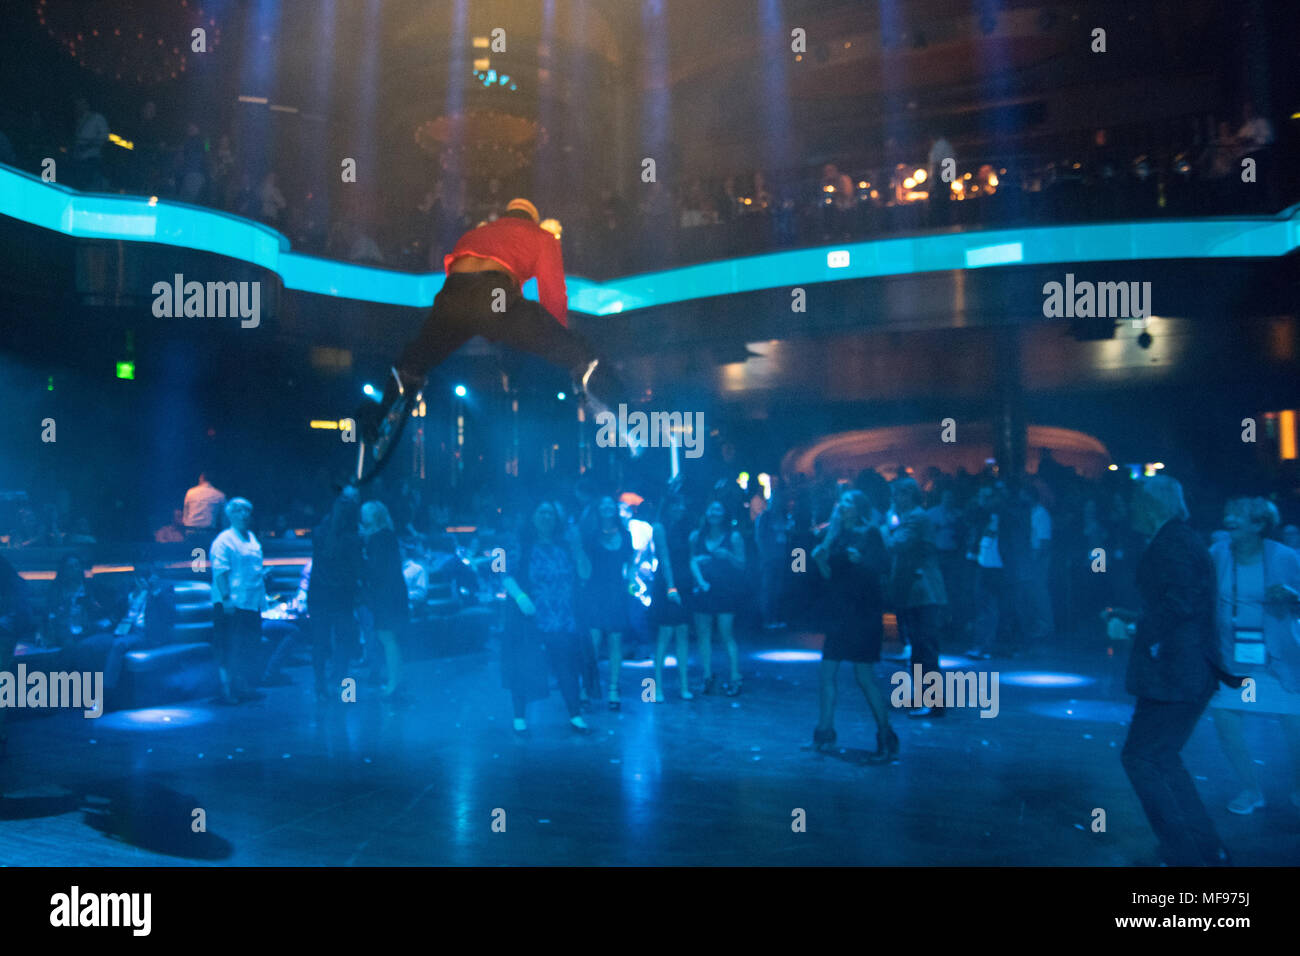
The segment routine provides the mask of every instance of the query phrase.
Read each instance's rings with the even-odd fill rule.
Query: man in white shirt
[[[183,505],[182,522],[187,536],[206,536],[219,527],[218,516],[226,505],[227,501],[225,494],[214,487],[205,473],[201,473],[197,485],[187,490]]]
[[[233,703],[260,698],[253,678],[256,654],[261,641],[261,613],[267,602],[261,544],[250,529],[252,506],[247,499],[235,498],[226,505],[225,512],[231,526],[220,533],[212,543],[209,554],[212,571],[212,590],[218,646],[222,669],[223,693],[221,703]]]

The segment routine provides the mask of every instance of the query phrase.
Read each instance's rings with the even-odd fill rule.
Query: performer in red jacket
[[[559,238],[539,226],[539,211],[529,199],[511,199],[503,216],[465,233],[444,260],[447,278],[418,337],[406,346],[394,367],[380,404],[367,403],[358,417],[364,442],[374,443],[380,423],[400,398],[418,393],[429,371],[475,335],[529,352],[570,371],[576,386],[599,411],[622,391],[607,364],[602,368],[592,347],[583,337],[567,328],[567,296]],[[540,303],[523,298],[521,288],[525,280],[537,278]]]

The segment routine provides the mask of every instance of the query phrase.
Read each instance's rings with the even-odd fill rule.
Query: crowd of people
[[[738,632],[787,627],[786,617],[824,635],[813,748],[834,748],[839,669],[848,662],[877,726],[873,764],[900,759],[893,707],[877,672],[892,616],[901,649],[888,657],[941,674],[940,649],[982,659],[1057,650],[1073,631],[1088,651],[1119,641],[1131,643],[1127,688],[1139,700],[1121,760],[1171,863],[1220,864],[1228,858],[1177,754],[1207,706],[1230,766],[1243,787],[1227,809],[1247,815],[1265,804],[1264,792],[1243,730],[1245,714],[1276,716],[1297,763],[1292,802],[1300,803],[1300,533],[1266,497],[1230,497],[1219,529],[1205,536],[1192,528],[1180,484],[1167,476],[1089,482],[1048,456],[1023,480],[902,469],[892,481],[869,469],[852,481],[799,476],[754,494],[725,479],[700,495],[673,484],[649,498],[582,479],[564,494],[508,504],[480,498],[482,524],[458,557],[486,569],[492,601],[504,612],[498,645],[516,733],[528,734],[529,705],[558,689],[575,733],[590,734],[592,709],[623,707],[621,665],[644,639],[655,668],[647,702],[669,701],[669,650],[676,654],[676,698],[745,692]],[[269,602],[261,543],[252,529],[252,504],[199,481],[181,509],[187,533],[211,542],[207,550],[224,704],[259,698],[258,683],[273,681],[292,642],[310,642],[317,696],[331,702],[364,655],[388,700],[404,699],[402,644],[413,610],[428,589],[432,536],[392,517],[386,503],[344,488],[315,528],[299,597],[309,636],[288,622],[262,619]],[[7,661],[19,636],[36,630],[40,643],[69,647],[80,668],[103,671],[111,690],[129,649],[164,642],[175,613],[172,587],[156,564],[143,559],[121,607],[97,604],[79,558],[67,554],[60,565],[43,614],[31,613],[11,565],[0,566],[0,619]],[[942,718],[945,702],[913,700],[908,717]],[[405,483],[393,505],[407,514],[418,509],[418,492]],[[727,657],[715,669],[714,634]],[[276,648],[268,665],[262,644]]]
[[[607,187],[589,195],[556,197],[552,205],[563,224],[568,262],[591,275],[619,274],[675,263],[938,226],[981,225],[1257,211],[1285,206],[1273,153],[1278,147],[1272,121],[1246,102],[1236,117],[1188,117],[1158,129],[1094,130],[1090,140],[1028,155],[960,157],[947,135],[934,130],[923,143],[884,142],[878,160],[767,171],[755,170],[719,176],[671,175],[626,197]],[[75,99],[73,128],[61,136],[40,113],[0,142],[0,160],[40,174],[46,157],[64,162],[57,180],[81,189],[167,197],[215,208],[265,223],[287,235],[295,248],[312,254],[406,270],[439,269],[443,253],[473,224],[496,216],[507,196],[528,191],[525,181],[433,175],[401,204],[359,203],[351,193],[246,155],[232,133],[197,121],[162,118],[154,101],[142,102],[136,116],[111,123],[82,96]],[[1255,160],[1250,189],[1242,189],[1242,161]],[[110,130],[120,129],[129,150],[110,143]],[[624,241],[634,220],[639,241],[633,246]]]

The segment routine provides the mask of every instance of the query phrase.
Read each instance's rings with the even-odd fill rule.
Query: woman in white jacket
[[[1225,505],[1224,525],[1229,537],[1211,547],[1218,582],[1217,623],[1224,664],[1232,674],[1251,678],[1240,688],[1221,687],[1211,702],[1211,712],[1223,749],[1245,789],[1227,805],[1230,812],[1246,815],[1266,804],[1254,763],[1245,743],[1241,716],[1246,713],[1278,716],[1289,747],[1296,779],[1289,799],[1300,808],[1300,567],[1300,554],[1268,537],[1280,524],[1277,508],[1264,498],[1237,498]]]

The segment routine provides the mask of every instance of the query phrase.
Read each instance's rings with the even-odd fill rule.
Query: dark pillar
[[[1024,473],[1026,460],[1027,432],[1020,358],[1020,326],[1010,325],[999,327],[996,332],[996,406],[994,428],[994,456],[997,460],[1000,477],[1006,482],[1018,481]]]

